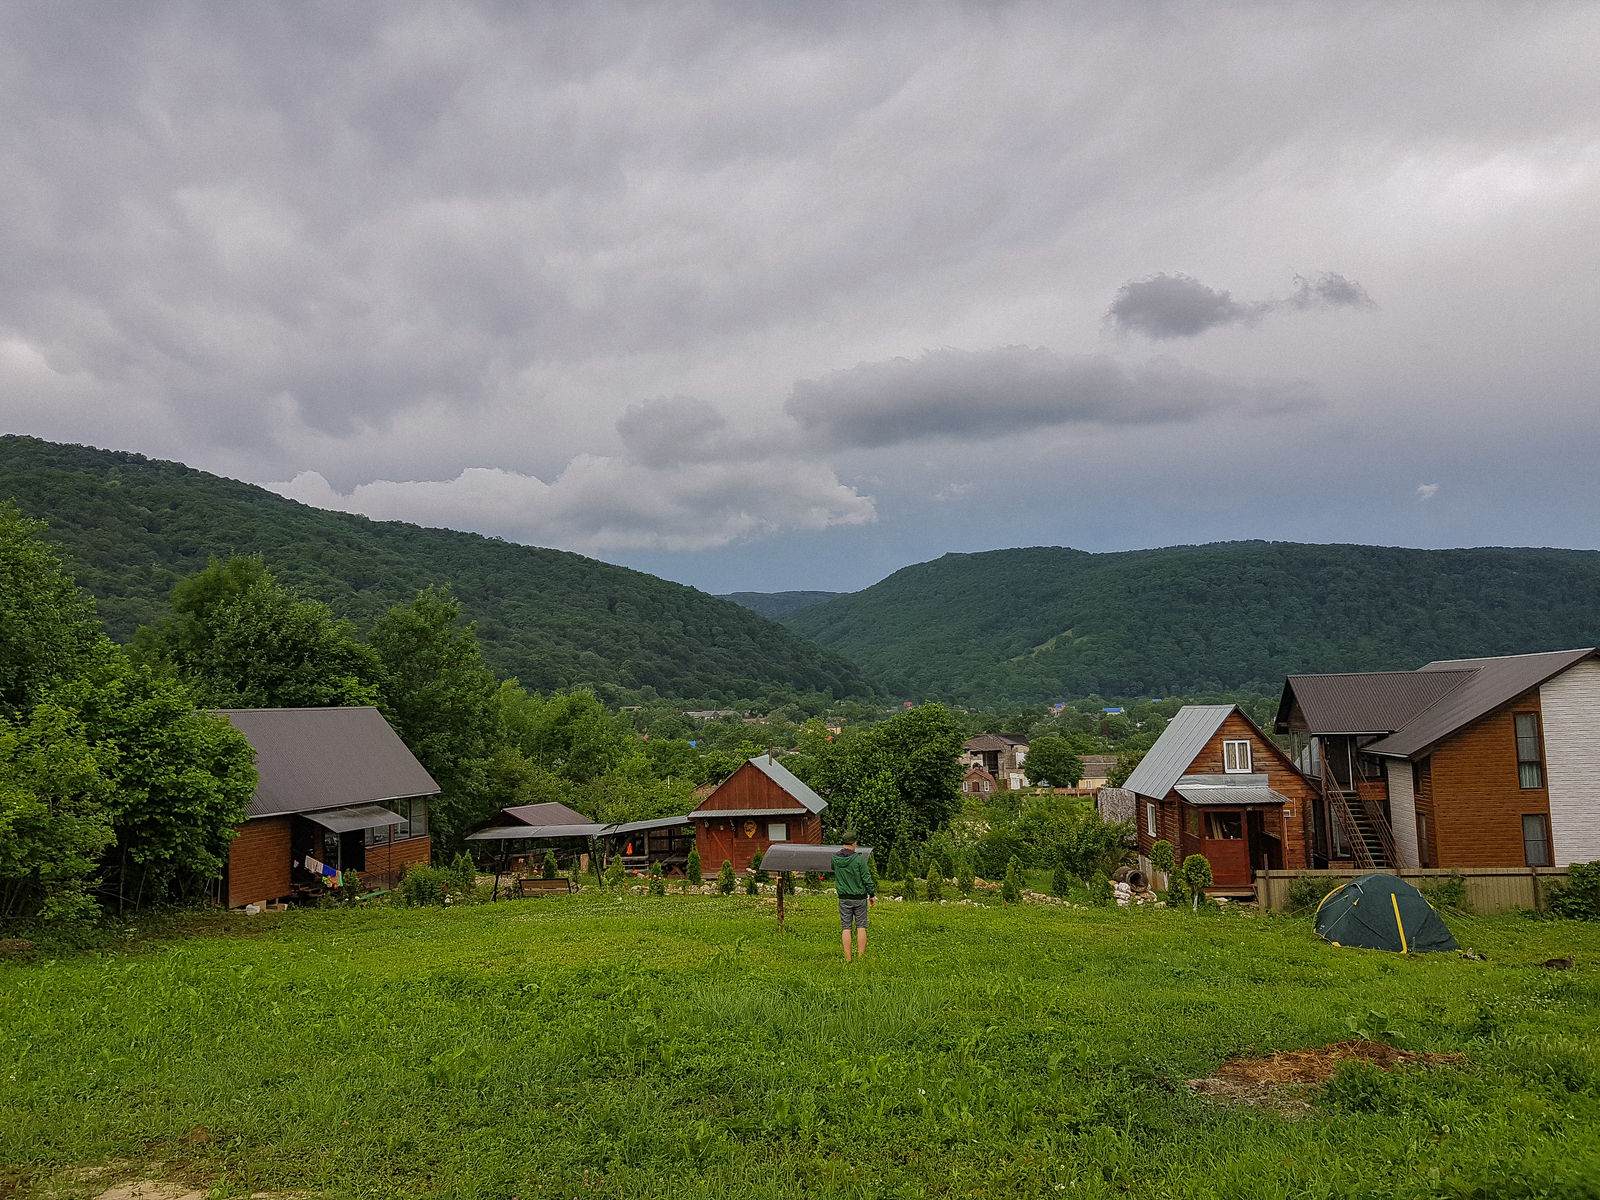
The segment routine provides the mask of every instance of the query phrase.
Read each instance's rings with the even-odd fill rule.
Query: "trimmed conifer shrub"
[[[1022,868],[1019,858],[1013,854],[1008,862],[1002,887],[1002,899],[1007,903],[1020,903],[1022,891]]]
[[[1214,878],[1210,863],[1202,854],[1189,855],[1182,863],[1181,873],[1190,895],[1192,907],[1196,912],[1203,896],[1203,889],[1213,884]]]
[[[734,891],[736,882],[733,868],[730,860],[724,860],[718,875],[717,886],[720,893],[724,895],[730,895]]]
[[[916,876],[908,874],[903,884],[903,897],[908,902],[913,902],[918,900],[918,892]]]
[[[697,846],[689,852],[686,867],[686,875],[689,885],[698,887],[703,883],[702,864],[700,855]]]
[[[975,885],[974,875],[969,861],[963,858],[958,871],[956,879],[958,890],[965,896],[969,896]]]
[[[666,882],[660,861],[651,864],[648,874],[648,891],[651,896],[665,896]]]
[[[1103,907],[1112,905],[1115,897],[1114,888],[1111,879],[1103,874],[1098,874],[1090,885],[1090,904]]]
[[[926,896],[929,902],[937,902],[943,899],[945,880],[941,873],[938,863],[934,862],[929,868],[926,883]]]
[[[752,855],[751,868],[754,874],[754,882],[759,885],[764,885],[771,882],[770,873],[762,869],[761,865],[764,858],[764,852],[758,850]]]
[[[555,855],[553,850],[547,850],[543,860],[541,877],[546,880],[553,880],[557,878],[559,870]]]

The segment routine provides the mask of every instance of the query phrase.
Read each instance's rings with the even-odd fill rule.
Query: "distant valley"
[[[817,591],[785,591],[772,593],[750,592],[737,592],[720,595],[718,598],[730,601],[770,619],[776,618],[835,599],[848,593]]]

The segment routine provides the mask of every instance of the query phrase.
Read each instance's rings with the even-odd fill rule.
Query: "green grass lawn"
[[[1177,912],[879,904],[865,962],[843,964],[832,896],[803,896],[781,935],[770,903],[748,898],[587,896],[436,910],[378,908],[195,918],[183,933],[128,949],[0,965],[0,1196],[92,1195],[75,1171],[106,1162],[210,1185],[215,1196],[297,1188],[331,1196],[404,1195],[540,1198],[582,1196],[1600,1197],[1600,1053],[1596,1041],[1600,927],[1509,918],[1450,920],[1488,962],[1337,949],[1317,942],[1307,920]],[[1465,1053],[1462,1066],[1342,1073],[1301,1118],[1194,1097],[1181,1081],[1210,1073],[1228,1056],[1319,1045],[1349,1037],[1346,1016],[1382,1009],[1414,1050]],[[1578,969],[1547,972],[1538,962],[1571,954]]]

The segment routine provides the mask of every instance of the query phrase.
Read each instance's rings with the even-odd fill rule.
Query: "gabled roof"
[[[1297,701],[1308,732],[1317,735],[1391,734],[1473,675],[1470,669],[1417,670],[1405,671],[1289,676],[1286,680],[1274,727],[1278,733],[1290,732],[1293,707]]]
[[[1584,660],[1596,656],[1595,647],[1545,653],[1466,660],[1447,660],[1426,664],[1416,674],[1467,672],[1466,678],[1390,736],[1365,748],[1368,753],[1393,757],[1415,757],[1428,750],[1440,740]]]
[[[982,734],[963,742],[963,750],[970,752],[997,751],[1004,752],[1017,745],[1027,746],[1030,740],[1025,735],[1005,734]]]
[[[1192,705],[1181,708],[1126,781],[1123,787],[1145,796],[1161,799],[1169,794],[1177,780],[1193,762],[1225,720],[1235,709],[1235,705]]]
[[[814,814],[820,814],[828,805],[826,801],[785,767],[778,763],[770,754],[748,759],[746,764],[762,773],[807,810]],[[703,802],[691,815],[729,815],[729,813],[706,809]]]
[[[591,823],[591,818],[557,802],[541,803],[507,807],[495,817],[496,823],[534,825],[583,825]],[[501,817],[510,818],[502,822]]]
[[[439,794],[440,788],[375,707],[219,710],[255,749],[259,783],[246,812],[252,818],[313,812]]]

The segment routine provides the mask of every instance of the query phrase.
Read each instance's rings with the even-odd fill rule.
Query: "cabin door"
[[[1203,812],[1203,830],[1202,852],[1211,865],[1215,885],[1219,887],[1247,887],[1252,885],[1252,874],[1245,828],[1245,815],[1242,810],[1216,810],[1208,809]]]

